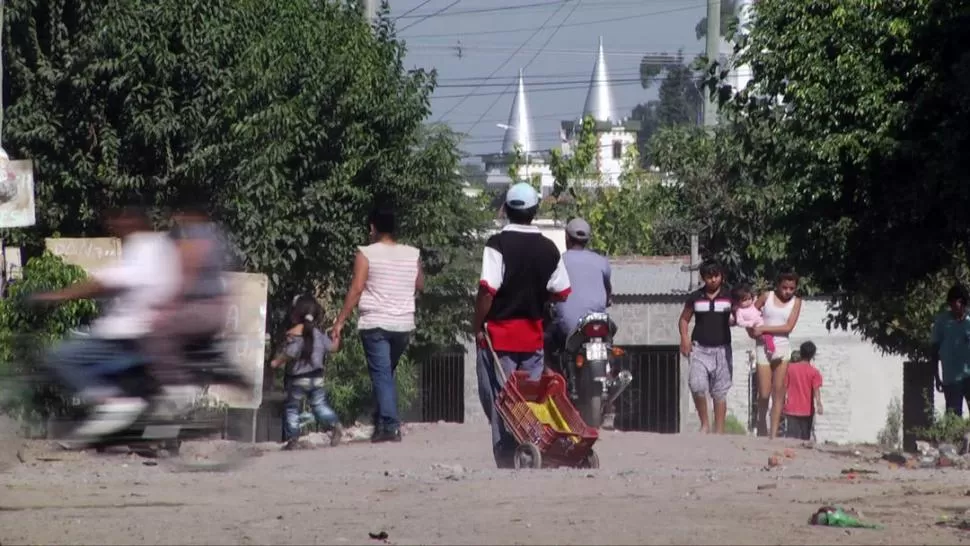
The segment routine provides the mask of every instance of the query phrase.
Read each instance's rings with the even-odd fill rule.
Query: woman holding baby
[[[798,275],[793,272],[784,272],[778,276],[773,290],[761,294],[756,300],[750,290],[737,294],[737,324],[746,328],[749,335],[756,340],[756,377],[758,389],[758,435],[773,438],[778,434],[785,397],[785,379],[792,349],[789,338],[799,319],[802,302],[795,294],[798,284]],[[772,400],[771,407],[770,434],[767,429],[767,417],[770,399]]]

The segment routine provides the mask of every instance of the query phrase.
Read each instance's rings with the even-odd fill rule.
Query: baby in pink
[[[761,327],[764,323],[762,312],[754,305],[755,301],[753,293],[748,287],[738,287],[734,292],[735,306],[735,323],[739,326],[746,328]],[[775,347],[773,336],[765,333],[762,337],[766,350],[769,356],[775,352]]]

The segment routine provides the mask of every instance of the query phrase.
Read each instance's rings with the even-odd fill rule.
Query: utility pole
[[[720,60],[720,29],[721,23],[720,18],[721,4],[721,0],[708,0],[707,9],[706,55],[710,64]],[[704,103],[704,125],[709,128],[717,125],[717,115],[718,105],[715,98],[714,100],[707,99],[710,93],[706,93]]]
[[[378,8],[379,0],[362,0],[364,8],[364,15],[367,20],[372,23],[376,20]]]

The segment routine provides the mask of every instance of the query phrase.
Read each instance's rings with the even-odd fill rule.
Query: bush
[[[748,432],[746,427],[740,421],[737,417],[732,414],[728,414],[725,420],[725,433],[733,435],[747,435]]]
[[[30,259],[22,270],[23,278],[10,284],[6,298],[0,301],[0,376],[10,379],[5,382],[6,391],[0,399],[0,413],[5,413],[25,423],[44,423],[49,416],[65,415],[70,403],[57,389],[31,379],[37,377],[44,353],[51,343],[64,337],[72,329],[92,319],[98,311],[94,301],[88,300],[72,301],[49,307],[35,307],[28,304],[27,299],[33,293],[63,288],[84,279],[87,275],[80,267],[67,264],[60,258],[46,251],[42,256]]]
[[[902,440],[901,436],[902,426],[902,406],[901,401],[898,397],[894,397],[887,408],[886,424],[883,430],[879,432],[878,439],[878,443],[882,446],[888,449],[897,449],[901,446]]]
[[[918,439],[936,444],[947,443],[962,446],[965,434],[970,433],[970,420],[958,416],[951,412],[939,413],[933,406],[928,403],[928,396],[924,393],[924,398],[927,402],[925,411],[931,422],[929,427],[914,427],[911,431]]]

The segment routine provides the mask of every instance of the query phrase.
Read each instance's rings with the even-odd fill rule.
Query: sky
[[[704,43],[695,37],[695,24],[706,15],[706,0],[388,0],[392,19],[407,48],[406,67],[438,70],[438,86],[432,97],[432,122],[446,122],[455,130],[467,134],[461,147],[471,154],[499,153],[504,130],[497,125],[508,121],[519,69],[523,69],[527,96],[537,146],[541,149],[559,147],[559,121],[580,117],[595,59],[599,37],[603,38],[616,111],[627,116],[636,105],[656,97],[656,86],[644,91],[639,81],[639,64],[644,55],[672,54],[682,49],[689,58],[703,51]]]

